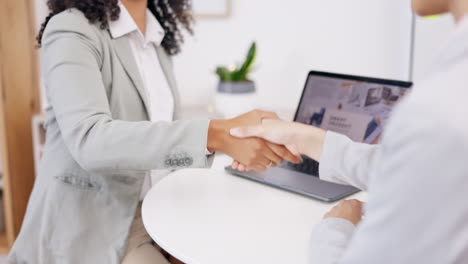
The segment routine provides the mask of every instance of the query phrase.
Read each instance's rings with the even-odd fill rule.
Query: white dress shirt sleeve
[[[431,113],[438,109],[417,109],[412,102],[400,109],[398,117],[388,128],[377,159],[368,155],[373,152],[368,148],[361,149],[356,145],[333,135],[328,140],[337,140],[338,143],[327,142],[342,147],[342,155],[352,164],[347,164],[338,157],[334,167],[327,167],[330,174],[338,179],[349,182],[365,183],[369,185],[369,200],[366,206],[366,215],[353,234],[349,221],[325,220],[314,229],[310,245],[311,251],[310,263],[324,264],[333,263],[389,264],[394,263],[464,263],[468,258],[468,228],[466,221],[468,214],[466,203],[466,188],[460,186],[468,186],[466,158],[468,154],[468,147],[466,123],[454,121],[456,117],[447,118],[446,113]],[[368,183],[369,175],[363,171],[365,177],[356,174],[364,169],[365,164],[375,167],[371,171],[373,176]],[[363,157],[361,161],[353,157],[347,157],[354,153],[357,156]],[[363,156],[358,151],[368,151]]]
[[[370,173],[369,169],[375,161],[379,146],[354,142],[345,136],[334,132],[328,131],[326,135],[321,159],[319,167],[319,174],[321,179],[332,182],[352,185],[363,190],[367,190]],[[336,263],[343,255],[351,240],[355,230],[355,226],[349,221],[337,218],[329,218],[322,221],[314,230],[311,236],[309,252],[310,263],[325,264],[329,264]]]
[[[328,131],[326,135],[319,167],[319,171],[320,179],[327,181],[338,183],[351,185],[363,190],[367,190],[370,172],[377,155],[379,149],[379,145],[372,145],[354,142],[345,136],[334,132]]]
[[[317,225],[312,234],[309,246],[309,256],[310,263],[325,264],[329,264],[336,263],[342,256],[349,244],[355,230],[355,226],[349,221],[339,218],[328,218],[323,220]]]
[[[354,233],[350,231],[351,227],[345,220],[325,220],[317,226],[311,239],[311,263],[347,263],[371,264],[418,263],[430,264],[451,263],[468,263],[468,208],[467,203],[468,169],[468,108],[466,102],[468,91],[466,87],[468,63],[467,41],[468,37],[468,17],[465,17],[459,24],[430,70],[426,80],[421,80],[410,95],[395,109],[389,122],[381,145],[377,147],[355,144],[344,138],[332,133],[327,134],[320,171],[323,179],[349,183],[369,190],[368,202],[365,207],[366,216],[357,227]]]

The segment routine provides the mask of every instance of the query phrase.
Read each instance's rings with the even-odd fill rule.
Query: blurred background
[[[299,98],[307,72],[312,69],[403,80],[417,79],[424,71],[424,65],[431,59],[434,50],[447,35],[453,23],[450,17],[439,17],[427,19],[413,17],[409,0],[335,0],[331,1],[315,0],[292,0],[287,2],[279,0],[193,0],[196,21],[194,37],[186,37],[186,43],[181,54],[175,58],[175,67],[184,104],[189,105],[204,103],[211,103],[218,80],[214,72],[217,65],[236,63],[241,62],[248,47],[252,41],[256,41],[258,46],[258,55],[252,76],[257,84],[260,107],[285,108],[294,107]],[[42,22],[47,13],[46,0],[36,0],[37,18],[37,26]],[[205,8],[211,5],[228,8]]]
[[[424,74],[425,68],[453,27],[453,21],[447,16],[417,18],[412,14],[409,0],[246,0],[193,0],[194,15],[196,20],[194,36],[187,36],[182,53],[174,58],[175,69],[186,118],[211,117],[222,117],[256,108],[278,111],[283,118],[291,118],[300,96],[307,73],[311,70],[317,70],[384,78],[416,81]],[[7,253],[19,230],[34,179],[34,172],[39,159],[43,135],[41,110],[47,105],[40,76],[39,57],[35,48],[35,35],[48,12],[45,0],[0,0],[0,86],[1,90],[0,117],[2,164],[2,179],[0,185],[3,190],[0,214],[0,253]],[[218,66],[225,65],[230,69],[243,63],[249,46],[256,42],[256,55],[249,78],[255,85],[255,92],[244,96],[226,96],[216,91],[220,81],[215,72]],[[229,103],[231,109],[221,109]]]

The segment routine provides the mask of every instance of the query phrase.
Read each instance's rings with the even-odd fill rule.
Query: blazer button
[[[191,166],[193,163],[193,159],[189,157],[186,157],[184,160],[185,165],[187,166]]]

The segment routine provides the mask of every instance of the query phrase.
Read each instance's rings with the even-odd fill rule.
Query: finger
[[[251,171],[262,172],[266,170],[267,168],[267,166],[260,165],[256,165],[254,166],[248,167],[248,170],[246,171]]]
[[[244,171],[246,172],[250,172],[255,170],[251,167],[246,166]]]
[[[239,164],[238,169],[238,170],[242,172],[247,171],[247,169],[245,165],[243,164]]]
[[[358,210],[362,211],[364,206],[363,202],[360,201],[356,199],[354,199],[355,206],[359,209]]]
[[[297,157],[302,161],[301,152],[300,154],[299,148],[294,144],[290,144],[292,145],[286,145],[286,147],[291,153],[292,154]]]
[[[262,167],[266,168],[272,166],[273,162],[269,157],[275,155],[273,151],[267,147],[265,147],[265,149],[262,154],[263,154],[262,156],[257,158],[256,162],[251,166],[254,167]]]
[[[249,143],[250,147],[254,152],[250,154],[250,158],[246,156],[246,160],[241,162],[243,163],[254,170],[258,171],[259,170],[263,170],[263,168],[265,168],[270,165],[270,160],[267,155],[271,155],[272,151],[266,144],[264,140],[258,139],[246,139]],[[261,168],[258,167],[260,166]]]
[[[269,162],[268,166],[275,166],[282,163],[284,160],[285,159],[278,154],[278,152],[280,152],[280,150],[281,146],[271,143],[267,142],[266,144],[271,151],[267,151],[265,154],[266,157],[270,160],[271,164]]]
[[[262,141],[264,140],[260,141],[261,146],[261,150],[258,157],[256,157],[255,164],[252,165],[260,165],[266,168],[276,165],[282,162],[284,160],[279,156],[271,149],[270,144],[272,144],[267,141]]]
[[[239,162],[235,160],[231,163],[233,164],[230,166],[234,169],[237,169],[239,165]]]
[[[343,207],[347,205],[345,204],[347,204],[351,201],[347,200],[342,200],[338,203],[339,204],[334,207]]]
[[[296,155],[295,155],[289,151],[286,147],[269,142],[267,144],[272,151],[283,160],[286,160],[293,163],[297,164],[301,162],[301,160],[300,156]]]
[[[349,199],[351,200],[346,200],[347,202],[353,205],[358,207],[362,207],[362,202],[356,199]]]
[[[255,158],[255,160],[250,163],[247,167],[247,170],[262,171],[266,170],[266,168],[270,165],[271,160],[267,158],[266,153],[267,152],[271,152],[271,151],[268,147],[264,146],[264,148],[262,152],[262,155]]]
[[[264,130],[262,126],[260,125],[256,125],[258,126],[248,126],[236,128],[232,128],[230,131],[231,136],[238,137],[238,138],[255,137],[261,137],[263,133]]]

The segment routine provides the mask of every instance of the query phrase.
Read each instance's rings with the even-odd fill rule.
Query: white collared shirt
[[[394,111],[386,129],[381,145],[377,146],[356,143],[341,135],[331,132],[327,132],[320,164],[320,178],[328,181],[351,184],[369,192],[368,201],[365,207],[366,216],[356,228],[351,222],[340,218],[327,218],[314,228],[310,245],[310,263],[323,264],[345,264],[352,263],[367,264],[420,263],[429,264],[452,263],[468,263],[468,204],[467,200],[468,178],[468,84],[468,15],[458,25],[426,74],[425,78],[417,82],[411,94],[402,101]]]
[[[149,104],[149,113],[151,122],[164,121],[173,121],[174,107],[174,98],[164,73],[160,65],[155,46],[160,46],[165,34],[164,30],[152,13],[147,8],[146,13],[146,32],[143,36],[137,25],[124,5],[119,1],[119,6],[121,11],[119,19],[115,21],[109,21],[109,28],[112,38],[118,38],[124,36],[128,38],[141,77],[145,86]],[[147,176],[144,181],[144,183],[140,197],[142,199],[151,186],[168,174],[171,170],[152,170],[151,177]]]

